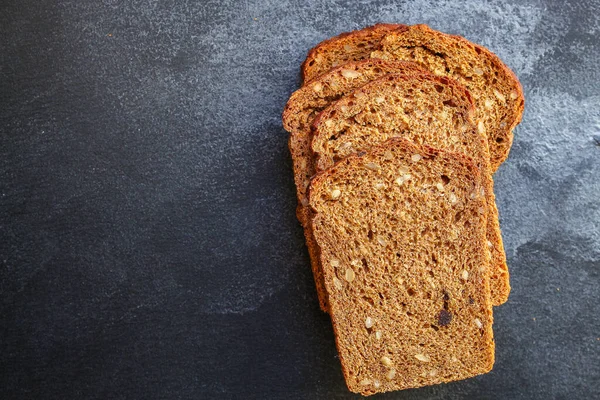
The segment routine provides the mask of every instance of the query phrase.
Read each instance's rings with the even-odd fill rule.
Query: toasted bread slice
[[[319,265],[318,248],[314,245],[309,220],[310,209],[308,205],[307,190],[311,177],[315,174],[312,153],[310,146],[312,138],[311,127],[316,115],[333,102],[368,82],[392,72],[398,72],[406,74],[425,72],[415,64],[406,62],[395,62],[373,59],[367,59],[359,62],[351,62],[336,68],[312,81],[292,94],[284,110],[282,119],[284,128],[291,134],[289,140],[289,148],[292,156],[294,176],[297,192],[298,203],[297,216],[303,226],[318,294],[320,306],[323,311],[328,312],[327,295],[324,289],[321,269]]]
[[[362,156],[352,155],[314,178],[310,187],[310,204],[314,211],[312,222],[316,241],[321,250],[321,259],[340,361],[348,388],[363,395],[422,386],[463,379],[490,371],[494,363],[493,322],[488,275],[489,253],[486,248],[485,198],[470,196],[482,189],[479,171],[467,157],[415,144],[401,138],[393,138]],[[444,197],[431,183],[445,181]]]
[[[474,109],[469,93],[463,86],[448,78],[427,74],[403,75],[397,74],[386,76],[370,82],[326,108],[315,120],[312,144],[312,149],[315,155],[317,171],[323,171],[350,154],[366,151],[392,137],[400,136],[417,143],[461,153],[473,159],[481,171],[483,185],[481,194],[487,199],[488,224],[487,237],[492,256],[492,300],[494,305],[504,304],[510,292],[509,277],[499,224],[491,175],[486,135],[478,131],[472,117]],[[445,181],[428,182],[427,187],[437,189],[440,196],[450,195],[445,191]]]
[[[379,51],[372,52],[371,57],[415,62],[437,75],[451,77],[464,85],[472,94],[476,107],[476,117],[480,130],[487,134],[490,151],[492,172],[496,170],[508,156],[513,140],[513,129],[520,123],[524,107],[524,100],[522,88],[514,73],[493,53],[483,46],[475,44],[460,36],[446,34],[432,29],[426,25],[402,26],[386,35],[381,40]]]
[[[301,67],[302,78],[305,83],[311,80],[337,66],[352,61],[356,61],[368,58],[371,52],[378,49],[379,43],[382,37],[393,30],[405,26],[398,24],[377,24],[366,28],[350,32],[343,33],[320,43],[309,51],[306,59],[303,63]]]

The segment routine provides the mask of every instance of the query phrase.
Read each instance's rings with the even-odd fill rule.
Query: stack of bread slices
[[[325,40],[310,51],[302,66],[303,86],[291,95],[283,114],[283,125],[290,133],[289,146],[292,156],[298,201],[297,216],[303,226],[321,308],[330,314],[346,383],[350,390],[365,395],[459,380],[491,371],[494,361],[492,308],[507,301],[510,290],[509,277],[496,208],[492,174],[508,156],[515,126],[520,122],[524,105],[523,91],[515,75],[489,50],[458,36],[438,32],[424,25],[380,24]]]

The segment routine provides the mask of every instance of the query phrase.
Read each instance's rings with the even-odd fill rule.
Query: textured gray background
[[[299,85],[298,68],[308,49],[329,36],[378,22],[425,23],[489,46],[518,74],[526,93],[526,109],[509,159],[496,174],[496,193],[514,290],[508,303],[495,310],[496,364],[493,373],[466,381],[381,396],[402,399],[600,399],[600,30],[598,1],[403,1],[169,1],[147,0],[61,1],[3,0],[0,9],[0,399],[29,398],[89,399],[286,398],[326,399],[350,397],[344,385],[329,320],[318,308],[302,232],[294,217],[295,200],[290,161],[279,116],[289,94]]]

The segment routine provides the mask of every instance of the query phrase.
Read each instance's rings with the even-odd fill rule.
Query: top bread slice
[[[451,77],[464,85],[472,94],[476,107],[476,117],[480,130],[487,134],[491,157],[490,162],[494,172],[508,156],[513,140],[513,129],[520,123],[524,107],[524,99],[521,85],[514,73],[493,53],[483,46],[475,44],[460,36],[446,34],[432,29],[426,25],[402,26],[382,37],[379,51],[372,52],[371,57],[392,60],[402,60],[415,62],[437,75]]]
[[[318,248],[314,243],[309,220],[310,209],[308,205],[307,191],[310,180],[315,173],[312,154],[310,147],[312,138],[311,127],[316,116],[330,104],[368,82],[392,72],[408,74],[425,72],[414,63],[402,62],[396,62],[374,59],[367,59],[357,62],[350,62],[325,73],[292,94],[285,107],[282,118],[284,128],[291,134],[289,140],[289,147],[293,162],[294,180],[296,185],[298,202],[297,216],[304,228],[307,246],[309,253],[321,309],[328,312],[327,294],[324,288],[321,269],[319,265]]]
[[[337,66],[348,62],[361,60],[369,57],[371,52],[378,49],[379,43],[382,37],[393,30],[405,26],[398,24],[377,24],[366,28],[350,32],[343,33],[320,43],[309,51],[306,59],[301,66],[301,72],[304,84],[309,81]]]
[[[485,242],[485,199],[470,195],[481,190],[479,170],[463,155],[450,153],[415,144],[396,137],[361,156],[350,156],[314,178],[310,187],[310,204],[314,211],[313,222],[314,235],[319,246],[339,356],[347,385],[351,391],[366,395],[463,379],[490,371],[494,361],[494,350],[488,269],[489,257]],[[443,183],[445,196],[441,196],[432,182]]]
[[[491,174],[486,136],[477,130],[473,120],[474,107],[468,91],[461,85],[450,79],[425,73],[412,75],[391,74],[368,83],[328,107],[315,119],[312,146],[317,171],[322,171],[332,167],[334,163],[354,153],[366,151],[392,137],[403,137],[417,143],[464,154],[472,158],[481,171],[482,193],[473,193],[474,196],[486,196],[488,219],[487,234],[488,242],[492,256],[492,300],[494,305],[504,304],[510,292],[509,278],[500,230]],[[437,188],[439,196],[445,196],[444,182],[428,182],[426,188]]]

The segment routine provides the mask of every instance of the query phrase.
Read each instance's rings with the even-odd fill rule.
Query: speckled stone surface
[[[327,37],[378,22],[427,23],[440,30],[460,34],[493,50],[518,74],[526,93],[526,109],[509,158],[494,177],[513,289],[509,302],[495,311],[496,365],[491,374],[461,382],[383,395],[391,399],[600,399],[600,3],[596,1],[430,1],[216,1],[150,0],[56,1],[6,0],[0,6],[0,399],[191,399],[242,398],[337,399],[352,397],[345,388],[328,317],[319,311],[301,228],[295,220],[295,197],[286,136],[279,117],[289,94],[297,87],[299,66],[309,48]]]

